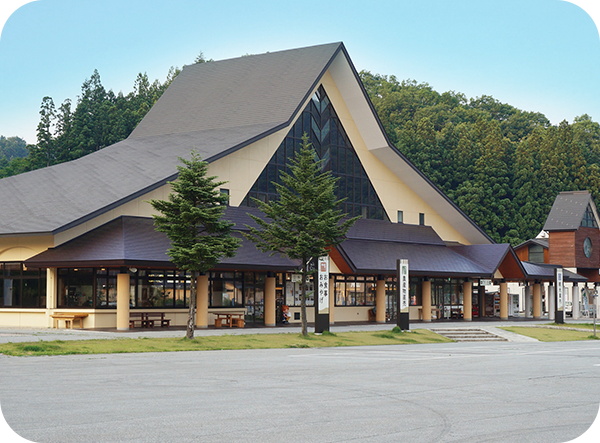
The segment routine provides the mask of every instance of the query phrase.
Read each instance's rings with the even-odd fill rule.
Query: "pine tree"
[[[316,154],[308,140],[308,136],[304,134],[300,148],[288,166],[290,173],[280,171],[280,183],[274,183],[280,196],[280,200],[267,203],[253,199],[268,219],[264,219],[251,215],[260,228],[247,227],[251,230],[245,236],[256,244],[258,248],[264,252],[279,253],[293,260],[300,260],[302,277],[301,292],[301,310],[302,334],[307,336],[306,303],[306,284],[309,274],[308,261],[329,254],[327,249],[340,243],[348,230],[359,217],[343,220],[346,215],[338,209],[342,200],[336,200],[335,191],[337,179],[332,176],[330,171],[321,172],[321,161],[316,161]]]
[[[170,183],[173,191],[169,196],[169,200],[150,200],[152,207],[162,214],[154,216],[156,230],[165,233],[171,242],[171,247],[168,252],[172,262],[181,270],[191,272],[189,311],[186,336],[190,340],[194,338],[196,287],[197,276],[206,273],[224,258],[233,257],[239,245],[239,240],[231,235],[232,223],[222,219],[228,198],[225,194],[221,194],[218,188],[226,182],[215,181],[216,177],[207,177],[208,163],[203,161],[196,152],[192,152],[191,160],[180,159],[184,166],[178,166],[179,175],[177,180]]]

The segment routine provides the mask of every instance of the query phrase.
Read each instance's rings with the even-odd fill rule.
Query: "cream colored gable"
[[[239,206],[242,201],[246,196],[284,139],[291,127],[290,126],[215,161],[210,163],[208,171],[208,175],[218,177],[218,181],[226,181],[222,188],[229,190],[230,200],[230,205],[235,206]]]
[[[396,175],[368,149],[329,70],[322,79],[322,83],[361,162],[391,221],[396,222],[398,211],[403,211],[403,221],[407,224],[419,224],[419,214],[425,214],[425,224],[432,227],[444,241],[454,241],[463,244],[469,244],[468,240],[461,234]],[[395,161],[400,161],[399,156]]]
[[[231,206],[238,206],[246,196],[320,85],[324,87],[371,181],[391,221],[396,222],[398,211],[403,211],[404,223],[419,224],[419,213],[425,214],[425,224],[431,226],[443,240],[464,244],[490,242],[475,228],[430,185],[411,168],[388,145],[343,54],[340,53],[303,104],[289,126],[215,161],[210,163],[208,174],[226,182],[222,187],[229,190]],[[54,247],[123,215],[138,216],[151,216],[154,212],[148,201],[152,199],[167,199],[171,186],[167,184],[73,228],[55,235]],[[433,209],[431,202],[444,208],[444,215]],[[337,83],[343,84],[343,98]],[[356,117],[361,118],[357,126]],[[408,183],[406,178],[413,178]]]
[[[0,262],[12,262],[10,261],[20,262],[25,260],[44,251],[48,248],[53,246],[53,239],[51,235],[28,235],[30,236],[8,237],[0,237]]]

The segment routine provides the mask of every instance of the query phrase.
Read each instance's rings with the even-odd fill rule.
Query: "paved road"
[[[200,442],[208,441],[253,442],[480,442],[565,442],[583,434],[597,416],[600,399],[600,343],[590,341],[562,343],[465,343],[347,348],[257,350],[14,358],[0,356],[0,403],[7,422],[22,436],[36,442]]]

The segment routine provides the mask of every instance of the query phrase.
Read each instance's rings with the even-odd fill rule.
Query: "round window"
[[[588,237],[586,237],[584,241],[583,247],[585,256],[588,258],[591,256],[592,252],[592,243],[590,238]]]

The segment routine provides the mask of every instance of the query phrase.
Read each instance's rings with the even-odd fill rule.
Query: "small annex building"
[[[76,160],[0,180],[0,326],[53,326],[52,314],[81,312],[83,327],[128,329],[130,314],[148,310],[164,313],[173,326],[186,324],[190,276],[174,268],[167,255],[168,239],[153,229],[151,199],[166,199],[177,176],[178,157],[189,158],[193,149],[209,163],[209,174],[227,182],[220,191],[230,196],[226,216],[240,230],[253,223],[248,213],[259,214],[250,197],[266,201],[276,197],[274,183],[306,133],[326,169],[339,179],[338,198],[345,198],[344,211],[362,217],[347,234],[347,239],[330,253],[330,322],[368,321],[374,307],[377,322],[385,322],[394,313],[395,259],[409,259],[410,276],[410,319],[428,321],[485,316],[485,291],[479,279],[493,280],[500,285],[500,318],[508,319],[506,282],[530,279],[510,244],[497,244],[390,143],[342,42],[186,66],[127,139]],[[292,322],[299,321],[298,263],[261,252],[244,238],[238,254],[199,279],[197,327],[208,327],[220,309],[236,309],[243,313],[247,324],[276,325],[281,319],[281,306],[289,306]],[[315,317],[309,309],[308,322]]]
[[[537,238],[530,239],[515,247],[515,251],[530,276],[552,272],[555,267],[562,267],[565,271],[567,313],[575,318],[589,312],[590,296],[600,284],[600,219],[591,193],[585,189],[581,191],[564,191],[557,195],[548,215],[541,233]],[[525,306],[529,305],[530,293],[529,288],[525,284]],[[550,319],[553,319],[553,308],[547,305]]]

